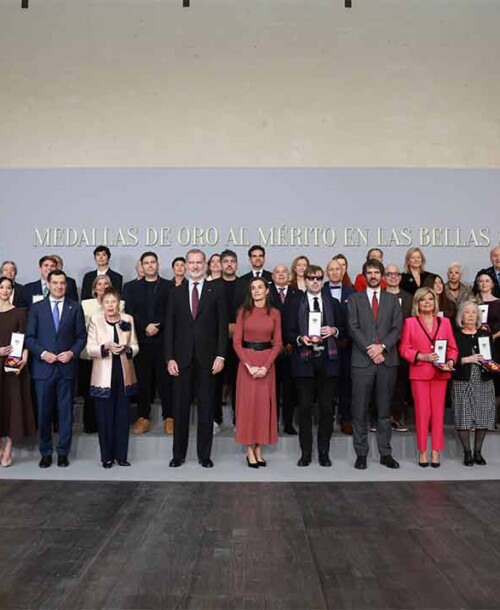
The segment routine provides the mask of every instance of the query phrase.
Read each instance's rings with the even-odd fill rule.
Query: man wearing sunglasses
[[[312,458],[313,439],[312,434],[312,412],[314,399],[317,397],[319,420],[317,441],[318,445],[318,461],[321,466],[328,467],[332,465],[329,455],[330,443],[333,431],[334,410],[333,405],[337,391],[340,362],[337,340],[344,334],[344,323],[341,308],[338,300],[322,293],[323,280],[324,276],[322,268],[316,265],[311,265],[306,269],[305,276],[306,292],[297,294],[285,311],[286,320],[285,327],[286,342],[293,345],[292,358],[292,375],[296,381],[298,397],[300,457],[297,464],[300,468],[310,466]],[[316,317],[320,322],[320,328],[314,330],[312,323]]]

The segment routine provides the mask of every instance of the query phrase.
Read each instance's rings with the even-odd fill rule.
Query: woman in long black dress
[[[9,302],[14,286],[11,278],[3,277],[0,280],[0,438],[5,438],[5,444],[0,446],[0,464],[4,467],[10,466],[12,461],[11,453],[13,443],[35,434],[35,427],[28,373],[26,367],[28,352],[24,348],[22,358],[16,367],[14,372],[5,372],[6,359],[12,351],[11,344],[12,332],[25,333],[27,316],[27,310],[23,308],[16,308]]]

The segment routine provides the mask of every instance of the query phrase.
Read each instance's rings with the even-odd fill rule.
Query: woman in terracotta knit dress
[[[282,348],[281,323],[279,311],[269,305],[269,287],[262,278],[254,278],[249,284],[244,304],[239,311],[233,341],[233,345],[239,360],[236,395],[236,442],[246,445],[248,466],[252,468],[263,467],[267,464],[262,455],[261,446],[278,443],[275,377],[274,363]]]

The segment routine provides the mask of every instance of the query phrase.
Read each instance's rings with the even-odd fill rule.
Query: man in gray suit
[[[379,260],[371,259],[363,264],[363,274],[368,285],[365,291],[352,294],[348,300],[348,321],[349,333],[353,341],[351,364],[352,388],[353,440],[357,457],[354,468],[364,470],[367,466],[368,442],[368,411],[371,400],[375,399],[377,411],[377,442],[380,455],[380,463],[389,468],[399,468],[399,463],[391,456],[391,423],[390,408],[399,361],[397,346],[402,326],[402,313],[396,296],[381,290],[381,281],[384,274],[383,264]]]

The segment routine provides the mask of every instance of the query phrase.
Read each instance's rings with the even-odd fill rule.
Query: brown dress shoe
[[[142,417],[141,417],[136,420],[136,421],[132,427],[132,432],[137,435],[145,433],[149,431],[150,429],[150,421]]]
[[[167,435],[173,435],[174,431],[174,422],[173,418],[166,418],[164,421],[164,433]]]
[[[345,422],[341,424],[341,432],[347,435],[352,435],[353,433],[353,429],[352,422]]]

